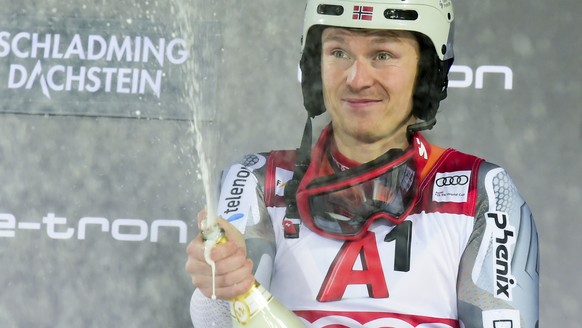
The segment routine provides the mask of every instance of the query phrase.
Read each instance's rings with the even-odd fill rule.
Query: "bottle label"
[[[267,307],[273,296],[262,286],[258,285],[259,286],[254,286],[246,293],[231,300],[231,314],[239,324],[244,325],[248,324],[253,317]]]

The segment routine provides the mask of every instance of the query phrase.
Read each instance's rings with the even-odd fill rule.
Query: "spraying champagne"
[[[251,328],[255,327],[266,328],[301,328],[305,327],[301,321],[293,312],[289,310],[275,298],[261,285],[255,281],[254,285],[245,293],[231,299],[230,305],[233,327],[247,327]],[[205,257],[206,261],[212,268],[214,278],[215,272],[214,262],[210,258],[210,251],[214,245],[224,243],[227,241],[224,231],[215,223],[212,227],[205,226],[206,220],[204,220],[202,226],[202,236],[205,243]],[[212,298],[215,299],[214,288],[214,280],[213,282],[213,294]]]

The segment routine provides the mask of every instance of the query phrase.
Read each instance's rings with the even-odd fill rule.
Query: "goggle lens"
[[[317,228],[327,233],[338,236],[351,237],[359,235],[369,225],[368,221],[382,217],[396,223],[411,206],[415,196],[416,189],[413,183],[415,172],[411,161],[407,161],[399,165],[391,168],[378,176],[362,182],[335,189],[329,189],[320,193],[312,194],[308,197],[309,208],[313,223]]]

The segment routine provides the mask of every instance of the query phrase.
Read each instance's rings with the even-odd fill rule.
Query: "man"
[[[308,118],[301,147],[296,151],[277,151],[247,156],[241,163],[233,165],[224,175],[218,211],[229,242],[215,247],[210,255],[216,264],[216,296],[228,300],[247,291],[256,279],[310,327],[538,327],[538,247],[537,234],[530,210],[503,169],[474,156],[430,144],[419,131],[433,127],[440,100],[446,97],[447,75],[453,60],[453,8],[450,0],[385,0],[379,1],[307,0],[301,62],[304,103],[310,117],[329,111],[331,119],[311,151],[311,126]],[[199,236],[188,245],[187,268],[197,289],[192,297],[191,312],[195,327],[216,323],[229,325],[228,310],[207,298],[212,294],[211,269],[204,259],[202,242]]]

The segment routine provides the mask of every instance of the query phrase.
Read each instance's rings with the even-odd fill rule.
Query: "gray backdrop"
[[[249,152],[297,147],[305,118],[297,75],[304,1],[253,0],[187,1],[16,1],[0,0],[0,327],[189,327],[188,302],[193,288],[184,269],[186,243],[196,234],[192,220],[205,203],[192,124],[194,113],[202,118],[205,136],[221,140],[206,143],[214,165],[219,168]],[[582,11],[579,0],[498,2],[486,1],[456,1],[456,57],[448,99],[442,103],[437,125],[427,136],[436,143],[479,155],[507,168],[536,216],[541,248],[541,322],[545,327],[580,327],[582,283],[577,274],[582,267],[579,256],[581,223],[576,208],[582,197],[577,171],[582,152],[581,69],[579,55],[582,51],[577,18]],[[167,51],[143,56],[147,42]],[[326,124],[326,117],[316,119],[316,129]]]

